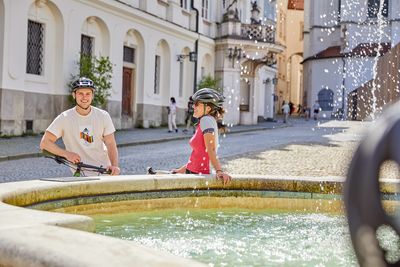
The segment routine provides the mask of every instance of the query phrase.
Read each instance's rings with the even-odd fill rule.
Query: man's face
[[[94,96],[92,89],[86,88],[79,88],[81,89],[77,89],[73,94],[74,99],[75,98],[77,105],[84,109],[88,108],[91,104],[93,100]]]

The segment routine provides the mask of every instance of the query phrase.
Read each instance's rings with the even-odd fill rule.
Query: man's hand
[[[81,162],[81,158],[80,158],[79,154],[73,152],[67,151],[64,153],[64,157],[71,162],[76,163],[74,164]]]
[[[120,173],[120,168],[116,166],[109,166],[108,165],[107,170],[111,171],[111,174],[109,174],[113,176],[115,175],[119,175]]]

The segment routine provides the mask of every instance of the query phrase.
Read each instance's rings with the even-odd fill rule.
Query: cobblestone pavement
[[[232,157],[224,158],[225,167],[229,172],[237,174],[247,174],[249,173],[263,175],[268,174],[273,175],[296,176],[310,176],[314,177],[329,176],[346,176],[352,156],[356,149],[361,138],[367,130],[371,123],[367,122],[338,122],[332,121],[317,125],[312,131],[322,131],[326,132],[325,139],[320,142],[316,139],[304,143],[298,142],[283,145],[264,151],[257,153],[250,153],[243,155]],[[399,178],[399,169],[394,162],[387,162],[381,168],[380,176],[384,178]],[[304,125],[297,125],[293,130],[299,129],[299,127],[308,127]],[[332,130],[333,128],[342,129],[338,132]]]
[[[317,179],[322,176],[344,176],[352,154],[359,141],[371,123],[366,122],[326,121],[319,123],[312,121],[292,120],[292,127],[229,134],[221,138],[221,146],[219,150],[219,154],[225,168],[232,174],[254,174],[269,175],[267,174],[298,176],[313,176]],[[152,166],[157,169],[170,169],[183,165],[188,159],[190,152],[188,139],[123,147],[119,147],[120,163],[123,174],[144,174],[147,166]],[[52,177],[71,176],[70,172],[65,166],[61,166],[48,159],[42,158],[30,158],[26,159],[12,160],[0,162],[0,182],[27,180],[43,177]],[[384,177],[394,177],[399,173],[391,166],[385,166],[383,172]]]

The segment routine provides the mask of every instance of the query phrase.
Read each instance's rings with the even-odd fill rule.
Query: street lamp
[[[189,60],[192,62],[196,62],[197,60],[197,53],[195,52],[189,52],[189,54],[185,55],[187,54],[178,54],[177,57],[177,61],[179,62],[183,62],[186,57],[189,57]]]
[[[234,48],[230,47],[229,46],[227,55],[230,61],[231,59],[232,63],[232,67],[234,67],[234,63],[237,59],[238,61],[242,58],[245,57],[245,53],[242,49],[235,46]]]

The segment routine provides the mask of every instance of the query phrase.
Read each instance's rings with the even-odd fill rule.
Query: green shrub
[[[206,77],[205,75],[199,83],[197,87],[198,87],[198,90],[204,88],[211,88],[216,90],[222,93],[222,88],[218,87],[219,79],[216,79],[211,76],[212,75],[207,75]]]

